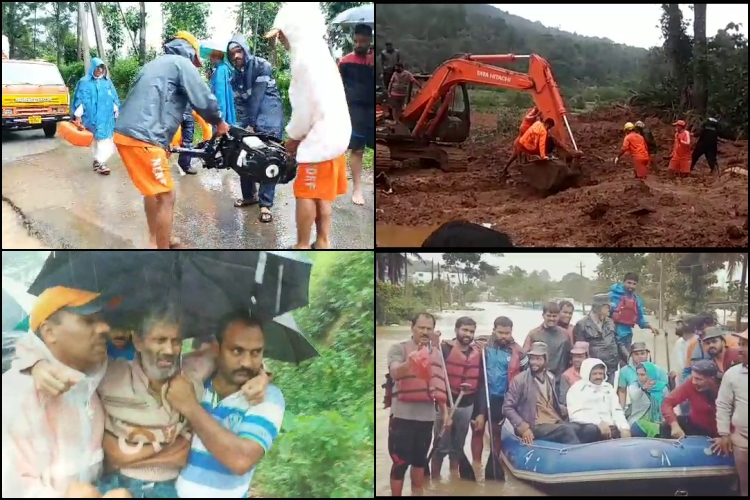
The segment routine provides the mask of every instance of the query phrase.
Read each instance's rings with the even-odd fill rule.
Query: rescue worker
[[[383,85],[386,89],[388,88],[395,69],[395,65],[401,62],[400,53],[397,49],[394,49],[392,42],[386,42],[386,49],[381,51],[380,58],[383,80]]]
[[[557,324],[557,319],[559,312],[559,308],[556,303],[550,302],[543,306],[542,314],[543,318],[543,324],[529,332],[524,343],[524,350],[528,352],[534,342],[543,342],[547,353],[545,366],[547,370],[555,376],[555,388],[557,392],[559,381],[563,373],[570,365],[570,351],[572,348],[572,342],[568,332]]]
[[[627,153],[631,155],[633,159],[635,170],[635,177],[638,179],[646,179],[648,172],[648,166],[650,162],[650,158],[646,141],[643,136],[639,134],[635,131],[635,126],[629,122],[624,125],[625,138],[623,142],[621,151],[614,160],[615,165],[619,163],[620,158]]]
[[[692,153],[690,171],[693,170],[700,157],[704,155],[712,173],[718,174],[719,172],[717,161],[718,145],[718,119],[711,117],[704,122],[698,134],[698,138],[696,142],[695,148]]]
[[[511,380],[528,367],[528,358],[520,345],[515,342],[512,334],[513,324],[511,319],[501,315],[494,322],[491,340],[484,349],[487,366],[487,388],[489,392],[489,399],[493,442],[492,446],[495,453],[499,453],[501,448],[501,426],[504,421],[503,408],[504,400]],[[471,444],[473,461],[478,463],[481,459],[485,424],[488,420],[487,409],[487,393],[483,384],[476,399],[477,409],[473,429]]]
[[[394,72],[388,88],[389,101],[393,114],[393,118],[395,122],[399,121],[404,107],[407,95],[409,91],[409,84],[414,85],[421,89],[421,85],[414,77],[412,73],[405,69],[402,62],[395,63]]]
[[[483,370],[481,349],[474,341],[474,334],[476,330],[476,322],[468,317],[459,317],[455,324],[455,339],[441,343],[441,352],[444,357],[449,386],[455,403],[459,395],[462,384],[468,384],[469,388],[464,390],[463,397],[453,411],[452,418],[452,426],[450,430],[442,433],[442,437],[438,440],[441,434],[444,414],[438,414],[435,424],[435,451],[430,465],[433,477],[439,477],[441,467],[445,456],[449,456],[451,470],[457,470],[459,457],[462,452],[473,414],[479,388],[484,386]]]
[[[234,125],[237,121],[233,90],[231,86],[231,82],[233,70],[226,58],[225,52],[218,50],[213,50],[209,55],[212,68],[209,83],[212,92],[217,98],[219,109],[222,114],[223,119],[230,125]]]
[[[412,336],[409,340],[392,345],[388,353],[388,361],[389,373],[394,383],[389,424],[388,445],[390,456],[393,462],[390,475],[390,481],[392,496],[402,496],[403,484],[407,469],[411,466],[412,495],[420,495],[424,486],[424,471],[431,441],[433,427],[436,415],[435,403],[444,415],[448,415],[446,406],[447,400],[446,382],[439,349],[432,349],[432,338],[435,332],[435,317],[428,313],[419,313],[412,318],[411,325]],[[429,383],[416,375],[423,348],[429,351]],[[449,429],[452,421],[448,417],[443,419],[443,425]]]
[[[521,125],[519,129],[519,133],[518,138],[522,137],[529,128],[541,118],[541,113],[536,106],[527,111],[522,121]]]
[[[501,174],[504,175],[507,170],[514,161],[524,154],[529,155],[537,155],[542,159],[547,159],[549,151],[550,153],[554,145],[554,141],[547,131],[556,125],[552,118],[548,118],[543,121],[538,121],[532,124],[524,134],[514,142],[514,150],[513,154],[506,164]]]
[[[633,336],[633,326],[637,325],[642,329],[651,329],[655,336],[659,331],[650,325],[646,319],[641,298],[635,292],[638,282],[638,277],[635,273],[629,272],[623,277],[623,282],[614,284],[609,290],[610,316],[615,323],[618,346],[622,365],[627,363]]]
[[[686,128],[686,122],[681,119],[672,124],[675,128],[675,135],[674,144],[669,163],[669,170],[676,175],[684,177],[689,175],[690,171],[691,157],[691,139],[689,131]]]
[[[149,62],[141,68],[127,98],[120,109],[115,126],[114,142],[133,183],[144,197],[144,205],[149,231],[151,247],[161,249],[179,246],[179,241],[171,238],[175,197],[174,186],[167,158],[167,150],[176,133],[188,103],[207,123],[217,127],[217,134],[227,134],[229,125],[221,118],[217,101],[196,68],[201,67],[198,42],[193,35],[185,31],[179,31],[173,39],[164,45],[164,54]],[[181,92],[173,92],[173,88],[180,88]]]
[[[108,74],[107,68],[101,59],[94,57],[91,61],[91,67],[87,75],[80,79],[75,88],[71,110],[74,121],[79,127],[83,127],[92,133],[94,137],[91,147],[93,159],[93,171],[103,175],[110,175],[110,169],[104,164],[114,152],[115,148],[113,140],[115,121],[118,116],[120,103],[117,92]]]
[[[571,350],[571,358],[572,366],[565,371],[561,377],[559,394],[561,404],[566,405],[566,395],[571,386],[581,379],[580,371],[583,360],[588,359],[589,346],[588,342],[578,341],[573,346]]]
[[[743,332],[732,334],[739,339],[742,362],[726,371],[722,379],[716,403],[717,411],[717,428],[720,438],[718,444],[722,452],[726,454],[733,452],[737,471],[739,476],[741,496],[747,497],[748,493],[748,329]]]
[[[588,347],[588,353],[593,357],[600,359],[607,368],[607,380],[610,384],[614,384],[615,373],[619,364],[618,348],[614,323],[609,317],[610,305],[606,294],[594,295],[590,313],[575,324],[573,337],[576,342],[586,342]]]
[[[183,113],[182,120],[180,125],[181,133],[181,138],[180,147],[191,147],[193,143],[195,130],[195,120],[192,114],[192,109],[189,104]],[[192,156],[182,153],[178,154],[178,165],[185,174],[194,175],[198,173],[197,169],[192,166]]]
[[[652,132],[650,128],[646,127],[645,123],[641,121],[637,121],[634,125],[635,125],[635,131],[639,134],[644,138],[646,142],[649,155],[652,157],[656,154],[657,148],[655,139]]]
[[[288,138],[285,144],[287,151],[295,156],[299,166],[294,185],[296,204],[297,249],[330,249],[332,210],[332,205],[338,196],[346,193],[348,187],[345,155],[351,135],[351,127],[344,88],[335,62],[324,40],[327,24],[317,3],[301,4],[288,2],[283,4],[276,17],[271,31],[266,34],[266,38],[278,38],[289,53],[291,73],[289,92],[292,114],[286,129]],[[313,226],[317,228],[315,241],[311,244],[310,239]]]
[[[687,378],[690,374],[692,365],[699,360],[712,360],[711,355],[706,347],[703,343],[704,338],[708,332],[716,323],[712,313],[704,312],[695,316],[692,320],[695,327],[696,336],[689,341],[686,351],[685,361],[683,371],[683,378]],[[737,338],[733,336],[725,336],[726,347],[732,349],[738,348]]]

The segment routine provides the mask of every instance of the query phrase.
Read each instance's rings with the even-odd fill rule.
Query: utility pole
[[[442,313],[442,293],[443,289],[442,288],[441,275],[441,271],[440,262],[438,262],[438,280],[439,300],[439,309]]]
[[[408,258],[406,253],[403,254],[404,262],[403,260],[404,266],[404,295],[408,297]],[[400,252],[398,255],[401,256]]]
[[[431,306],[435,307],[434,306],[435,298],[435,291],[434,274],[435,270],[434,259],[431,259],[431,278],[430,282],[431,294]]]
[[[664,334],[665,346],[665,352],[668,371],[671,371],[671,366],[669,348],[669,342],[667,333],[663,327],[664,312],[663,305],[663,301],[664,289],[663,285],[664,277],[664,268],[663,264],[664,254],[661,252],[659,262],[660,269],[659,290],[659,329],[663,336]],[[656,336],[654,336],[654,343],[656,346]]]
[[[579,269],[580,275],[583,279],[584,278],[583,271],[584,266],[581,260],[579,263]],[[586,314],[585,307],[585,302],[582,301],[582,311],[584,315]]]
[[[84,68],[85,74],[88,74],[91,66],[88,39],[88,25],[87,27],[88,14],[90,13],[96,40],[98,55],[100,59],[106,63],[106,55],[104,49],[104,44],[97,8],[95,2],[78,2],[79,20],[81,24],[82,52],[83,50]],[[89,13],[86,12],[85,6],[89,6]]]

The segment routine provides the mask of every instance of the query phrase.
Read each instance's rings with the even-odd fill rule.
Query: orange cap
[[[96,300],[101,294],[92,292],[59,286],[47,289],[39,295],[30,313],[29,321],[31,330],[36,332],[42,323],[59,310],[65,308],[71,308],[71,312],[81,315],[86,315],[98,312],[104,308],[104,304]]]
[[[673,126],[680,126],[684,127],[686,126],[686,122],[682,120],[679,120],[675,122],[674,121]]]

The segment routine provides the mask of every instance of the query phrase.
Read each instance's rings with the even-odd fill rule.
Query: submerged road
[[[72,147],[59,138],[46,139],[41,131],[3,133],[2,143],[3,248],[29,248],[28,232],[38,240],[38,244],[51,248],[110,248],[114,249],[147,248],[147,233],[142,197],[132,184],[118,156],[114,155],[107,164],[112,171],[110,176],[102,176],[92,171],[89,149]],[[270,224],[259,223],[258,207],[234,208],[233,201],[240,196],[239,177],[232,171],[199,170],[197,175],[181,177],[174,155],[171,160],[177,195],[173,232],[190,248],[259,249],[289,248],[296,243],[295,204],[291,183],[278,187],[273,211],[274,221]],[[332,241],[334,248],[361,249],[374,249],[374,191],[371,179],[366,176],[364,186],[366,206],[360,207],[351,204],[350,193],[340,198],[334,203]]]

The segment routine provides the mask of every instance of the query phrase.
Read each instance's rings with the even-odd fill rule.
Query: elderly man
[[[560,390],[559,394],[561,403],[565,406],[567,393],[572,385],[581,380],[581,376],[580,372],[583,361],[588,358],[589,348],[589,343],[582,341],[576,341],[571,351],[572,366],[565,371],[562,376],[560,382]]]
[[[407,470],[411,467],[412,494],[418,495],[422,493],[425,469],[436,415],[435,407],[444,415],[443,426],[447,429],[453,424],[447,411],[447,384],[442,366],[440,349],[432,347],[434,342],[439,342],[435,333],[435,317],[428,313],[419,313],[412,318],[411,325],[412,335],[409,340],[395,344],[390,348],[387,359],[390,376],[394,383],[388,434],[388,447],[390,456],[393,462],[390,474],[390,481],[392,496],[402,496],[403,484]]]
[[[266,38],[278,38],[290,53],[291,80],[289,92],[292,109],[292,115],[286,129],[289,138],[286,143],[287,150],[296,156],[299,166],[294,185],[296,201],[297,249],[329,249],[332,217],[332,204],[338,196],[346,193],[347,187],[345,154],[351,133],[345,92],[338,70],[325,41],[326,23],[318,4],[285,3],[280,9],[270,32],[266,34]],[[310,238],[313,224],[317,229],[315,242],[311,245]]]
[[[721,451],[727,453],[733,449],[736,466],[740,480],[741,496],[748,496],[748,330],[746,329],[742,334],[733,334],[738,337],[740,345],[741,363],[728,369],[724,374],[718,394],[716,405],[717,409],[717,427],[720,438],[718,444]]]
[[[61,386],[70,392],[70,397],[49,399],[36,387],[33,379],[21,371],[28,367],[17,361],[2,377],[3,386],[2,445],[3,467],[2,498],[94,498],[99,495],[90,483],[96,482],[102,471],[102,440],[104,432],[104,411],[95,389],[104,375],[103,364],[107,357],[106,333],[109,329],[98,314],[104,305],[97,293],[55,286],[46,290],[37,298],[29,318],[31,332],[23,341],[43,353],[49,364],[49,369],[66,380]],[[109,496],[128,497],[121,491],[113,491]],[[80,422],[81,426],[71,426],[71,422]]]
[[[576,444],[595,441],[598,435],[598,431],[595,426],[575,424],[563,421],[568,411],[559,401],[555,384],[555,376],[546,369],[547,355],[547,345],[542,342],[534,342],[528,353],[530,369],[515,376],[505,396],[503,407],[503,414],[511,423],[516,433],[525,444],[532,444],[535,439],[539,439],[568,444]]]
[[[600,439],[624,438],[631,436],[630,426],[618,401],[617,394],[613,386],[605,381],[607,367],[600,359],[590,358],[583,361],[581,368],[581,379],[572,386],[568,392],[567,399],[570,422],[580,424],[595,425],[598,429]]]
[[[591,310],[587,316],[578,321],[573,331],[573,337],[576,342],[587,342],[590,356],[602,360],[607,368],[607,382],[614,385],[615,373],[619,365],[619,356],[614,323],[609,317],[610,305],[606,294],[594,295]]]

